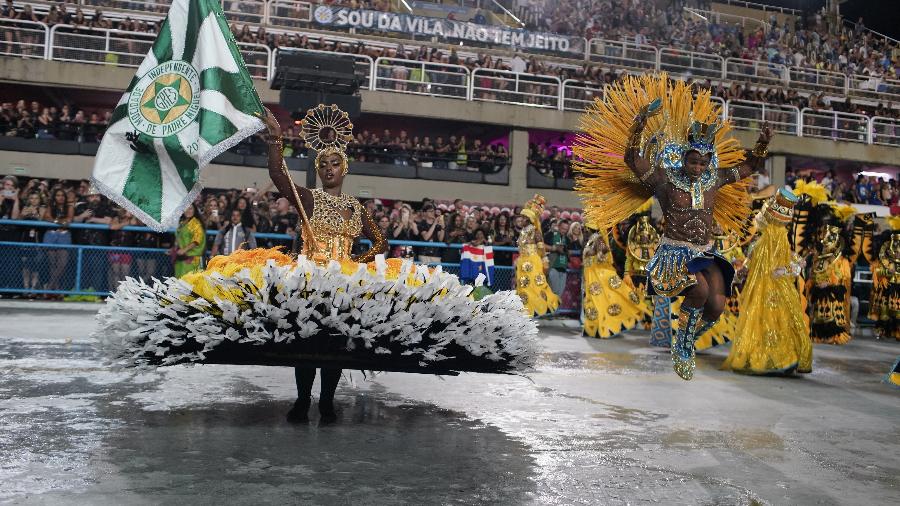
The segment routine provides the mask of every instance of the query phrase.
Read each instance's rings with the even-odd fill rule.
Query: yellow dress
[[[594,233],[583,248],[583,315],[583,331],[585,336],[608,338],[628,329],[635,327],[649,312],[636,292],[619,277],[610,261],[608,244],[600,233]]]
[[[522,300],[526,312],[532,316],[540,316],[555,312],[559,306],[559,298],[551,289],[547,281],[544,264],[543,245],[543,238],[538,236],[534,225],[530,224],[521,232],[518,242],[519,256],[516,262],[516,291]]]
[[[798,259],[793,256],[787,237],[786,229],[781,223],[764,221],[760,224],[762,234],[754,247],[749,262],[747,279],[740,297],[740,309],[734,341],[723,368],[746,374],[768,374],[792,372],[810,373],[812,366],[812,347],[806,323],[802,316],[802,308],[799,291],[795,280],[800,268]]]

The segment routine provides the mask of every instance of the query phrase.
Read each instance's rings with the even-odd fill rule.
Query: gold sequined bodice
[[[881,248],[879,256],[881,262],[882,274],[887,278],[889,283],[894,284],[900,283],[900,255],[896,252],[892,246],[893,242],[887,242]]]
[[[319,251],[314,254],[310,251],[309,242],[304,236],[303,247],[303,253],[318,262],[326,262],[332,260],[349,259],[354,240],[362,234],[362,220],[364,209],[357,199],[352,196],[344,194],[333,196],[320,189],[315,189],[310,191],[313,197],[313,212],[309,219],[312,231],[315,237]],[[352,211],[349,218],[345,220],[340,212],[348,210]]]
[[[544,255],[543,237],[539,237],[534,225],[529,224],[522,230],[518,239],[517,244],[520,255],[525,255],[538,254],[542,256]]]

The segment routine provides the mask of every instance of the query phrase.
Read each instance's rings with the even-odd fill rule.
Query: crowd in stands
[[[153,248],[171,246],[171,235],[120,230],[126,226],[140,226],[139,222],[127,211],[101,195],[93,193],[87,180],[54,180],[5,176],[0,196],[0,219],[47,221],[61,224],[59,229],[5,225],[0,225],[0,241],[131,246]],[[440,201],[427,198],[417,202],[391,201],[371,198],[363,203],[385,236],[391,241],[419,241],[436,243],[435,247],[394,246],[391,251],[391,256],[426,257],[426,261],[459,262],[459,249],[440,247],[447,244],[488,243],[498,246],[513,246],[526,222],[518,215],[519,207],[490,204],[468,204],[462,200]],[[257,245],[292,247],[294,240],[264,236],[256,238],[256,234],[286,234],[295,238],[298,214],[290,203],[269,186],[261,189],[249,188],[241,190],[204,190],[195,202],[199,218],[207,230],[224,232],[237,225],[242,226]],[[569,223],[581,223],[581,213],[552,206],[545,213],[544,229],[551,232],[564,222],[568,234]],[[108,225],[110,229],[94,230],[68,229],[69,223],[88,223]],[[581,250],[580,224],[573,233],[572,250]],[[508,266],[512,258],[510,252],[498,252],[497,264]],[[218,253],[214,240],[210,241],[213,254]]]
[[[900,67],[897,63],[900,51],[889,42],[866,31],[863,23],[843,24],[839,18],[819,12],[808,20],[797,16],[797,22],[779,25],[777,18],[770,18],[768,31],[760,28],[746,32],[744,28],[701,19],[684,12],[684,7],[709,8],[706,0],[675,0],[662,10],[647,0],[612,1],[608,0],[528,0],[514,5],[529,28],[669,47],[681,47],[692,50],[810,69],[830,70],[862,76],[857,85],[875,91],[881,88],[883,78],[897,78]],[[447,95],[465,96],[464,81],[457,68],[500,70],[578,80],[598,89],[620,78],[622,72],[591,63],[580,66],[553,63],[533,55],[511,53],[508,58],[484,53],[461,57],[454,48],[449,51],[424,45],[406,47],[402,42],[391,48],[357,42],[339,42],[298,34],[269,32],[263,25],[253,27],[232,17],[231,28],[238,42],[265,45],[272,49],[283,47],[366,55],[373,58],[386,57],[448,65],[423,71],[412,65],[396,62],[378,68],[379,87]],[[30,5],[19,7],[7,0],[0,17],[74,25],[80,29],[113,28],[130,31],[155,33],[158,23],[137,20],[127,17],[115,20],[105,17],[100,9],[87,18],[78,6],[53,5],[45,16],[35,14]],[[807,95],[794,89],[750,87],[747,83],[703,83],[719,97],[829,109],[828,99],[822,95]],[[478,99],[504,100],[511,83],[501,78],[493,78],[488,72],[476,82]],[[520,85],[515,100],[536,103],[554,99],[555,93],[537,80]],[[833,110],[859,109],[864,113],[874,113],[875,107],[854,102],[840,105]],[[247,54],[251,72],[265,72],[265,62],[253,62],[254,55]],[[7,29],[0,44],[11,44],[16,31]],[[574,99],[589,100],[594,94],[589,91],[576,91]],[[898,114],[888,103],[880,115],[892,117]],[[343,2],[348,5],[380,8],[385,6],[354,2]],[[240,10],[257,4],[236,2]],[[419,80],[429,84],[418,85],[407,81]],[[424,90],[410,89],[416,86],[426,86]]]
[[[46,139],[75,140],[86,143],[97,143],[102,137],[109,123],[111,112],[107,110],[89,112],[67,103],[60,106],[42,104],[37,101],[28,101],[21,99],[15,103],[7,102],[0,104],[0,135],[12,137]]]
[[[711,0],[672,0],[661,9],[658,2],[639,0],[530,0],[519,3],[518,11],[527,28],[585,37],[624,41],[660,47],[671,47],[723,56],[765,61],[792,66],[856,74],[898,77],[897,45],[866,30],[864,23],[844,24],[841,19],[822,10],[808,17],[797,16],[793,23],[780,24],[774,13],[767,21],[767,27],[759,26],[749,29],[742,25],[718,22],[711,16],[704,19],[685,11],[685,6],[710,11]]]
[[[886,206],[894,208],[900,204],[900,183],[894,178],[889,179],[872,175],[858,174],[855,179],[843,179],[837,176],[835,170],[830,170],[817,181],[825,187],[836,201],[844,203]],[[787,168],[785,176],[786,186],[792,187],[799,178],[808,182],[817,180],[813,175],[807,174],[799,177],[793,168]]]

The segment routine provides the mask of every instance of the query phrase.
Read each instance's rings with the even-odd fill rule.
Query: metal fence
[[[859,75],[855,76],[803,67],[786,67],[782,65],[729,58],[725,59],[716,54],[614,40],[594,38],[584,41],[584,54],[573,54],[572,65],[579,66],[585,62],[594,62],[631,71],[666,70],[679,74],[711,78],[724,78],[746,82],[773,85],[782,84],[809,91],[872,98],[878,93],[884,93],[893,99],[899,90],[900,81]],[[312,26],[314,3],[292,0],[221,0],[225,16],[232,23],[243,23],[245,27],[253,25],[253,30],[267,30],[274,35],[302,35],[336,44],[354,45],[362,40],[373,46],[393,48],[397,45],[388,39],[362,36],[358,34],[340,36],[341,30],[323,35],[327,27],[315,25],[316,30],[304,33],[299,30]],[[53,59],[51,29],[42,23],[0,19],[0,34],[4,34],[1,54],[48,58]],[[170,0],[77,0],[87,18],[103,8],[108,18],[153,21],[160,19],[167,11]],[[44,14],[51,5],[47,3],[34,4],[35,12]],[[412,47],[421,43],[413,39],[401,39]],[[98,33],[103,29],[91,28],[89,32]]]
[[[173,263],[167,249],[39,242],[22,242],[0,241],[0,258],[5,259],[0,265],[0,293],[23,295],[93,296],[106,297],[126,276],[147,280],[174,275]],[[515,272],[512,266],[496,265],[490,286],[493,291],[513,289]],[[566,306],[561,308],[560,313],[579,312],[581,270],[568,270],[567,290],[577,290],[578,297],[565,297]],[[390,241],[391,250],[410,253],[416,248],[461,249],[463,245],[412,241]],[[57,229],[59,225],[47,222],[0,220],[0,226],[11,226],[43,230]],[[258,241],[290,244],[292,237],[285,234],[260,234],[255,234]],[[67,229],[70,240],[73,231],[88,229],[109,229],[104,225],[73,223]],[[430,265],[441,265],[443,270],[455,274],[460,272],[460,263],[449,262]],[[511,255],[517,252],[517,248],[494,246],[495,251]],[[147,227],[124,227],[127,232],[150,232]],[[208,246],[218,231],[208,229]],[[43,241],[49,241],[46,234]],[[210,256],[208,250],[204,258]]]
[[[570,111],[584,110],[594,98],[602,96],[602,84],[560,79],[554,76],[526,74],[490,69],[468,70],[465,66],[382,57],[375,60],[365,55],[354,55],[357,73],[365,89],[453,98],[462,100],[494,102]],[[766,85],[780,84],[843,96],[852,95],[883,99],[900,98],[900,81],[867,76],[847,76],[841,73],[785,66],[750,60],[724,59],[715,55],[592,38],[585,59],[623,68],[627,73],[661,69],[713,79],[731,79]],[[59,25],[0,19],[0,54],[65,61],[136,67],[142,62],[154,39],[154,34]],[[739,129],[754,123],[755,116],[770,118],[780,132],[798,135],[893,146],[893,123],[885,124],[884,118],[866,118],[837,112],[817,111],[800,114],[792,107],[768,104],[758,113],[745,103],[739,103],[725,115],[737,121]],[[275,56],[266,45],[238,43],[253,78],[269,80],[274,73]],[[280,12],[284,9],[309,9],[309,4],[298,2],[271,0],[268,4],[258,0],[251,5],[268,7],[262,13]],[[327,40],[351,43],[359,40],[330,35]],[[141,10],[151,2],[135,2]],[[314,50],[292,49],[297,51],[326,52]],[[247,16],[256,16],[255,11],[248,11]]]

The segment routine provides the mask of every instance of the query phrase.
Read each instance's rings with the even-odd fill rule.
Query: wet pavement
[[[588,340],[562,321],[541,325],[545,352],[537,371],[526,377],[465,374],[449,378],[393,373],[367,377],[355,372],[341,382],[336,399],[340,412],[337,424],[321,425],[313,407],[309,425],[289,425],[283,419],[295,396],[291,369],[248,366],[178,366],[140,375],[106,369],[92,340],[93,314],[84,310],[61,310],[59,306],[16,306],[5,303],[0,312],[0,502],[22,504],[636,504],[896,504],[900,497],[900,391],[880,382],[900,351],[900,344],[861,337],[844,347],[816,345],[813,374],[798,378],[750,377],[717,370],[728,349],[716,349],[700,357],[696,379],[687,383],[673,375],[667,351],[647,347],[647,334],[635,331],[618,340]]]

